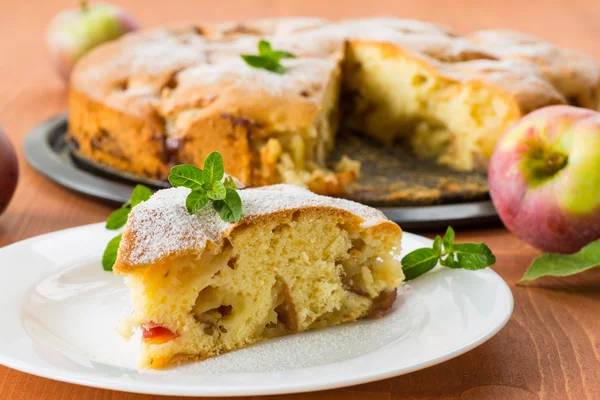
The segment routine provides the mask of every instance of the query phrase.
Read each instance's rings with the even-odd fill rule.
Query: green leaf
[[[455,239],[455,233],[452,227],[448,226],[447,230],[443,238],[444,251],[447,253],[452,251],[453,244]]]
[[[149,199],[153,193],[151,189],[138,183],[132,192],[130,200],[120,208],[112,212],[107,219],[106,224],[106,229],[118,229],[122,227],[126,224],[128,216],[133,207]],[[104,270],[111,271],[116,260],[118,248],[121,240],[121,235],[118,235],[109,242],[103,254],[102,263]]]
[[[266,69],[268,71],[274,72],[278,74],[282,74],[285,73],[285,67],[279,63],[278,59],[262,56],[255,56],[246,54],[242,54],[242,57],[250,67]]]
[[[105,249],[102,259],[102,266],[105,271],[112,271],[117,258],[118,251],[122,237],[122,235],[120,234],[110,240]]]
[[[438,236],[433,240],[432,248],[424,248],[418,249],[406,255],[401,261],[402,267],[407,281],[415,278],[434,268],[438,262],[443,266],[451,268],[460,268],[470,270],[476,270],[485,268],[495,264],[496,259],[487,245],[483,243],[464,243],[454,244],[455,234],[454,230],[449,225],[443,239]]]
[[[206,178],[209,183],[214,183],[215,181],[219,181],[223,178],[224,174],[223,160],[221,154],[218,152],[211,152],[206,158],[204,162],[204,174]]]
[[[134,188],[131,196],[130,203],[132,208],[137,205],[147,200],[151,197],[153,193],[151,189],[143,185],[139,184]]]
[[[209,200],[206,193],[202,190],[196,190],[198,191],[193,191],[187,196],[186,201],[186,207],[189,213],[194,214],[196,213],[204,207],[205,207]]]
[[[294,54],[289,52],[280,50],[274,51],[272,48],[270,43],[262,39],[258,44],[258,55],[242,54],[241,56],[248,65],[255,68],[261,68],[276,73],[281,74],[285,73],[286,69],[280,62],[280,59],[285,58],[295,58]]]
[[[284,66],[278,63],[270,63],[264,68],[272,72],[282,75],[285,73],[286,69]]]
[[[439,263],[443,266],[451,268],[459,268],[457,261],[455,259],[454,253],[446,253],[448,254],[444,257],[440,258]]]
[[[460,268],[470,270],[479,270],[494,265],[496,261],[495,257],[487,245],[483,243],[459,243],[453,245],[453,252],[439,262],[444,266],[452,268]]]
[[[600,266],[600,239],[590,243],[577,252],[569,255],[552,253],[543,254],[534,260],[524,275],[518,283],[533,280],[545,276],[569,276],[596,267]]]
[[[275,51],[273,54],[278,60],[282,58],[295,58],[297,57],[293,54],[289,52],[285,51]]]
[[[222,200],[217,200],[213,202],[213,207],[219,214],[222,220],[228,222],[233,222],[237,223],[241,219],[242,213],[242,204],[241,199],[238,193],[234,189],[230,188],[226,188],[226,197]]]
[[[439,257],[434,249],[428,248],[422,248],[415,250],[403,257],[401,261],[403,271],[405,275],[405,280],[408,281],[417,278],[435,267],[438,263]]]
[[[262,68],[266,69],[266,67],[270,62],[271,64],[271,59],[267,57],[258,55],[252,55],[242,54],[241,56],[244,61],[250,66],[256,68]]]
[[[442,255],[442,250],[441,248],[442,244],[442,240],[440,236],[439,235],[435,237],[432,247],[436,255],[439,257]]]
[[[260,55],[263,56],[271,56],[273,52],[272,49],[271,45],[268,41],[262,40],[260,40],[258,44],[258,50]]]
[[[496,263],[496,259],[491,250],[485,243],[459,243],[453,245],[453,249],[459,262],[460,268],[471,270],[477,270],[492,266]]]
[[[227,176],[224,182],[224,186],[227,188],[237,189],[237,185],[235,181],[231,176]]]
[[[242,57],[246,62],[249,66],[256,68],[261,68],[275,73],[282,74],[286,71],[285,67],[278,62],[278,60],[267,57],[262,56],[246,55],[242,55]]]
[[[226,195],[226,188],[224,185],[221,181],[215,181],[212,185],[211,189],[206,192],[208,198],[212,200],[221,200],[225,199]]]
[[[196,190],[202,189],[203,185],[207,180],[204,171],[192,165],[183,164],[181,165],[177,165],[171,168],[170,174],[168,178],[169,182],[175,187],[181,187],[181,186]]]
[[[116,210],[111,213],[108,218],[106,222],[106,228],[113,230],[118,229],[122,227],[126,224],[128,215],[131,210],[129,207],[125,207]]]

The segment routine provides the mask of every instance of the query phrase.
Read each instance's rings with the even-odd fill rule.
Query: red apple
[[[105,42],[116,39],[126,33],[132,31],[137,30],[139,26],[132,17],[118,7],[106,4],[100,4],[88,5],[86,0],[82,0],[80,9],[67,10],[60,13],[52,20],[49,26],[46,37],[48,48],[56,68],[60,75],[65,81],[69,80],[71,71],[77,60],[94,47]]]
[[[5,210],[15,191],[17,184],[19,172],[17,158],[13,147],[3,130],[0,127],[0,214]]]
[[[568,106],[550,106],[533,112],[524,117],[505,133],[498,143],[492,156],[489,169],[489,184],[491,197],[498,213],[507,228],[522,239],[543,251],[567,253],[575,252],[588,243],[600,237],[600,113],[585,109]]]

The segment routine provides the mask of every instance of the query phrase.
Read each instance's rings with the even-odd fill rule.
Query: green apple
[[[140,27],[134,19],[121,9],[115,6],[107,4],[98,4],[88,5],[86,1],[81,1],[81,8],[63,11],[54,17],[49,26],[46,37],[48,48],[56,68],[62,78],[68,82],[73,65],[87,52],[98,45],[118,38],[128,32],[136,30]]]
[[[497,144],[490,162],[489,173],[490,193],[495,206],[505,226],[515,234],[539,249],[553,252],[572,253],[594,240],[600,238],[600,112],[569,106],[550,106],[533,112],[523,118],[504,134]]]

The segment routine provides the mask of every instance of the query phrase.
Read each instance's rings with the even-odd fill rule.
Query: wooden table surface
[[[467,354],[428,369],[391,379],[333,391],[285,396],[294,399],[574,399],[600,399],[600,268],[574,277],[545,279],[525,287],[516,287],[515,283],[538,252],[509,233],[500,226],[492,226],[485,229],[460,231],[458,240],[485,241],[497,256],[498,262],[494,269],[509,283],[515,299],[514,314],[504,329],[489,341]],[[45,50],[44,35],[47,22],[60,10],[74,5],[77,1],[57,0],[11,2],[4,0],[0,4],[0,122],[19,151],[21,177],[15,197],[0,219],[0,246],[47,232],[104,220],[110,211],[110,207],[68,191],[42,177],[26,164],[20,151],[25,135],[38,122],[66,110],[66,91],[52,69]],[[140,0],[128,0],[119,2],[137,16],[144,26],[193,19],[215,20],[296,15],[320,16],[333,18],[392,15],[448,24],[465,33],[473,29],[509,27],[524,30],[561,44],[586,51],[600,59],[600,7],[595,0],[476,1],[472,0],[346,0],[342,1],[312,0],[284,1],[268,0],[178,1],[155,2]],[[36,377],[0,366],[0,399],[141,399],[160,398],[83,387]],[[13,265],[4,265],[0,259],[0,279],[9,279]]]

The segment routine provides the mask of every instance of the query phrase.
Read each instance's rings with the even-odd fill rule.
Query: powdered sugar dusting
[[[189,214],[185,206],[185,200],[190,191],[186,188],[173,188],[159,191],[147,201],[134,207],[129,216],[121,247],[130,251],[120,251],[118,263],[132,266],[153,263],[169,255],[188,250],[203,251],[209,241],[218,247],[223,239],[236,225],[223,221],[213,207],[207,206],[194,215]],[[363,220],[361,226],[365,228],[388,221],[384,215],[377,210],[352,201],[317,195],[307,190],[295,186],[282,184],[260,188],[239,190],[243,208],[242,224],[253,217],[269,215],[280,211],[323,207],[344,210],[356,215]]]
[[[125,51],[121,51],[117,56],[110,52],[104,53],[113,49],[106,47],[100,48],[100,56],[106,56],[106,63],[95,63],[82,70],[83,72],[82,78],[91,81],[102,80],[120,71],[127,71],[127,75],[158,75],[179,68],[200,63],[206,62],[206,55],[203,49],[204,41],[196,35],[187,37],[178,37],[171,35],[166,31],[161,30],[152,32],[139,40],[129,40],[133,43],[126,47]]]
[[[132,34],[94,50],[80,61],[72,77],[73,85],[90,96],[111,106],[131,113],[144,107],[133,107],[137,102],[154,104],[166,101],[186,105],[192,91],[206,90],[208,85],[213,92],[223,91],[223,82],[236,89],[232,97],[242,96],[246,93],[256,96],[295,97],[306,88],[317,87],[309,97],[299,97],[302,101],[319,102],[330,76],[338,67],[346,40],[367,40],[394,44],[431,64],[443,75],[456,80],[483,80],[524,98],[552,99],[557,102],[565,102],[564,98],[552,87],[551,82],[565,95],[570,97],[583,93],[583,100],[600,85],[600,66],[592,58],[573,51],[562,49],[529,36],[503,31],[460,36],[445,27],[419,21],[386,17],[337,21],[328,21],[320,19],[288,18],[239,22],[235,21],[212,25],[191,25],[177,29],[159,29]],[[288,69],[283,76],[247,66],[240,58],[240,54],[256,54],[258,41],[262,38],[269,40],[275,49],[290,51],[296,55],[297,59],[282,61]],[[457,64],[474,59],[489,59],[498,64],[508,60],[519,60],[534,67],[526,73],[534,78],[524,80],[517,63],[505,63],[501,79],[486,75],[481,69],[463,68]],[[162,88],[169,83],[169,78],[186,74],[189,78],[175,90],[168,91],[172,97],[166,100],[161,97]],[[155,88],[151,95],[119,90],[138,79]],[[595,108],[593,101],[585,106]]]
[[[287,92],[298,93],[304,88],[309,87],[313,84],[319,84],[325,80],[330,72],[336,67],[336,61],[329,59],[315,59],[309,58],[287,59],[281,60],[281,64],[287,68],[285,75],[276,74],[263,69],[249,68],[237,54],[235,57],[230,57],[227,61],[221,60],[222,64],[208,64],[195,66],[180,73],[178,77],[181,85],[187,87],[217,85],[222,85],[226,83],[237,88],[260,90],[273,95],[283,95]]]
[[[561,48],[532,35],[508,29],[492,29],[474,32],[467,37],[469,41],[490,49],[492,53],[503,59],[524,61],[541,67],[541,72],[562,91],[565,96],[576,96],[581,92],[598,86],[600,79],[600,66],[593,57],[575,50]],[[594,106],[592,104],[585,104],[584,107]]]

